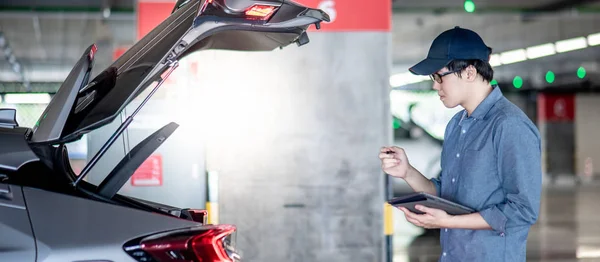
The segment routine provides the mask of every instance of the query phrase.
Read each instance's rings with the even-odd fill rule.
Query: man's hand
[[[395,146],[391,146],[387,147],[381,147],[379,157],[381,161],[382,170],[387,174],[395,177],[404,179],[413,190],[417,192],[425,192],[433,195],[437,194],[434,184],[411,165],[408,160],[406,153],[403,149]]]
[[[398,208],[405,213],[407,221],[408,221],[416,226],[421,227],[428,229],[449,228],[450,221],[453,216],[449,215],[445,211],[438,209],[430,208],[420,205],[416,205],[415,208],[420,211],[426,214],[416,214],[403,207]]]
[[[408,161],[405,151],[401,148],[394,146],[390,147],[381,147],[379,156],[382,166],[382,170],[386,173],[395,177],[406,179],[408,172],[412,167]]]

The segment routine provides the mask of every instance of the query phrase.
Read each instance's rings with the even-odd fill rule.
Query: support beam
[[[563,0],[556,2],[552,2],[546,5],[541,6],[534,8],[525,10],[526,13],[549,12],[553,12],[565,10],[573,8],[577,8],[582,6],[586,4],[597,2],[599,0]]]

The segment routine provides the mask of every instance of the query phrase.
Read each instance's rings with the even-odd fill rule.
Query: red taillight
[[[192,247],[198,258],[203,258],[199,261],[206,262],[210,262],[233,261],[233,259],[229,257],[224,247],[223,238],[235,231],[235,229],[232,225],[228,227],[222,228],[218,230],[211,230],[206,232],[202,235],[196,236],[192,241]]]
[[[255,5],[245,11],[245,15],[249,18],[253,19],[266,20],[273,14],[276,8],[275,6],[263,5]]]
[[[164,262],[232,262],[236,261],[240,258],[229,244],[232,234],[236,231],[236,227],[232,225],[208,225],[200,228],[174,231],[148,237],[138,241],[132,241],[124,246],[124,250],[139,261],[147,261],[152,257],[155,261]]]
[[[96,44],[93,44],[91,48],[88,56],[90,61],[92,61],[94,58],[96,51],[97,53],[97,48]]]

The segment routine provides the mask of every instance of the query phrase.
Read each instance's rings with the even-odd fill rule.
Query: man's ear
[[[465,70],[465,78],[466,80],[471,82],[475,80],[477,77],[477,72],[476,68],[472,65],[469,65]]]

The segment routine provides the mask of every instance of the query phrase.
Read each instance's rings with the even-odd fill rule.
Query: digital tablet
[[[424,213],[416,209],[415,210],[415,205],[421,205],[432,208],[439,209],[446,211],[449,215],[458,215],[469,214],[475,212],[475,210],[464,206],[454,202],[449,201],[445,199],[422,192],[416,192],[409,194],[393,198],[387,201],[389,204],[395,207],[404,207],[413,212],[418,214],[422,214]]]

